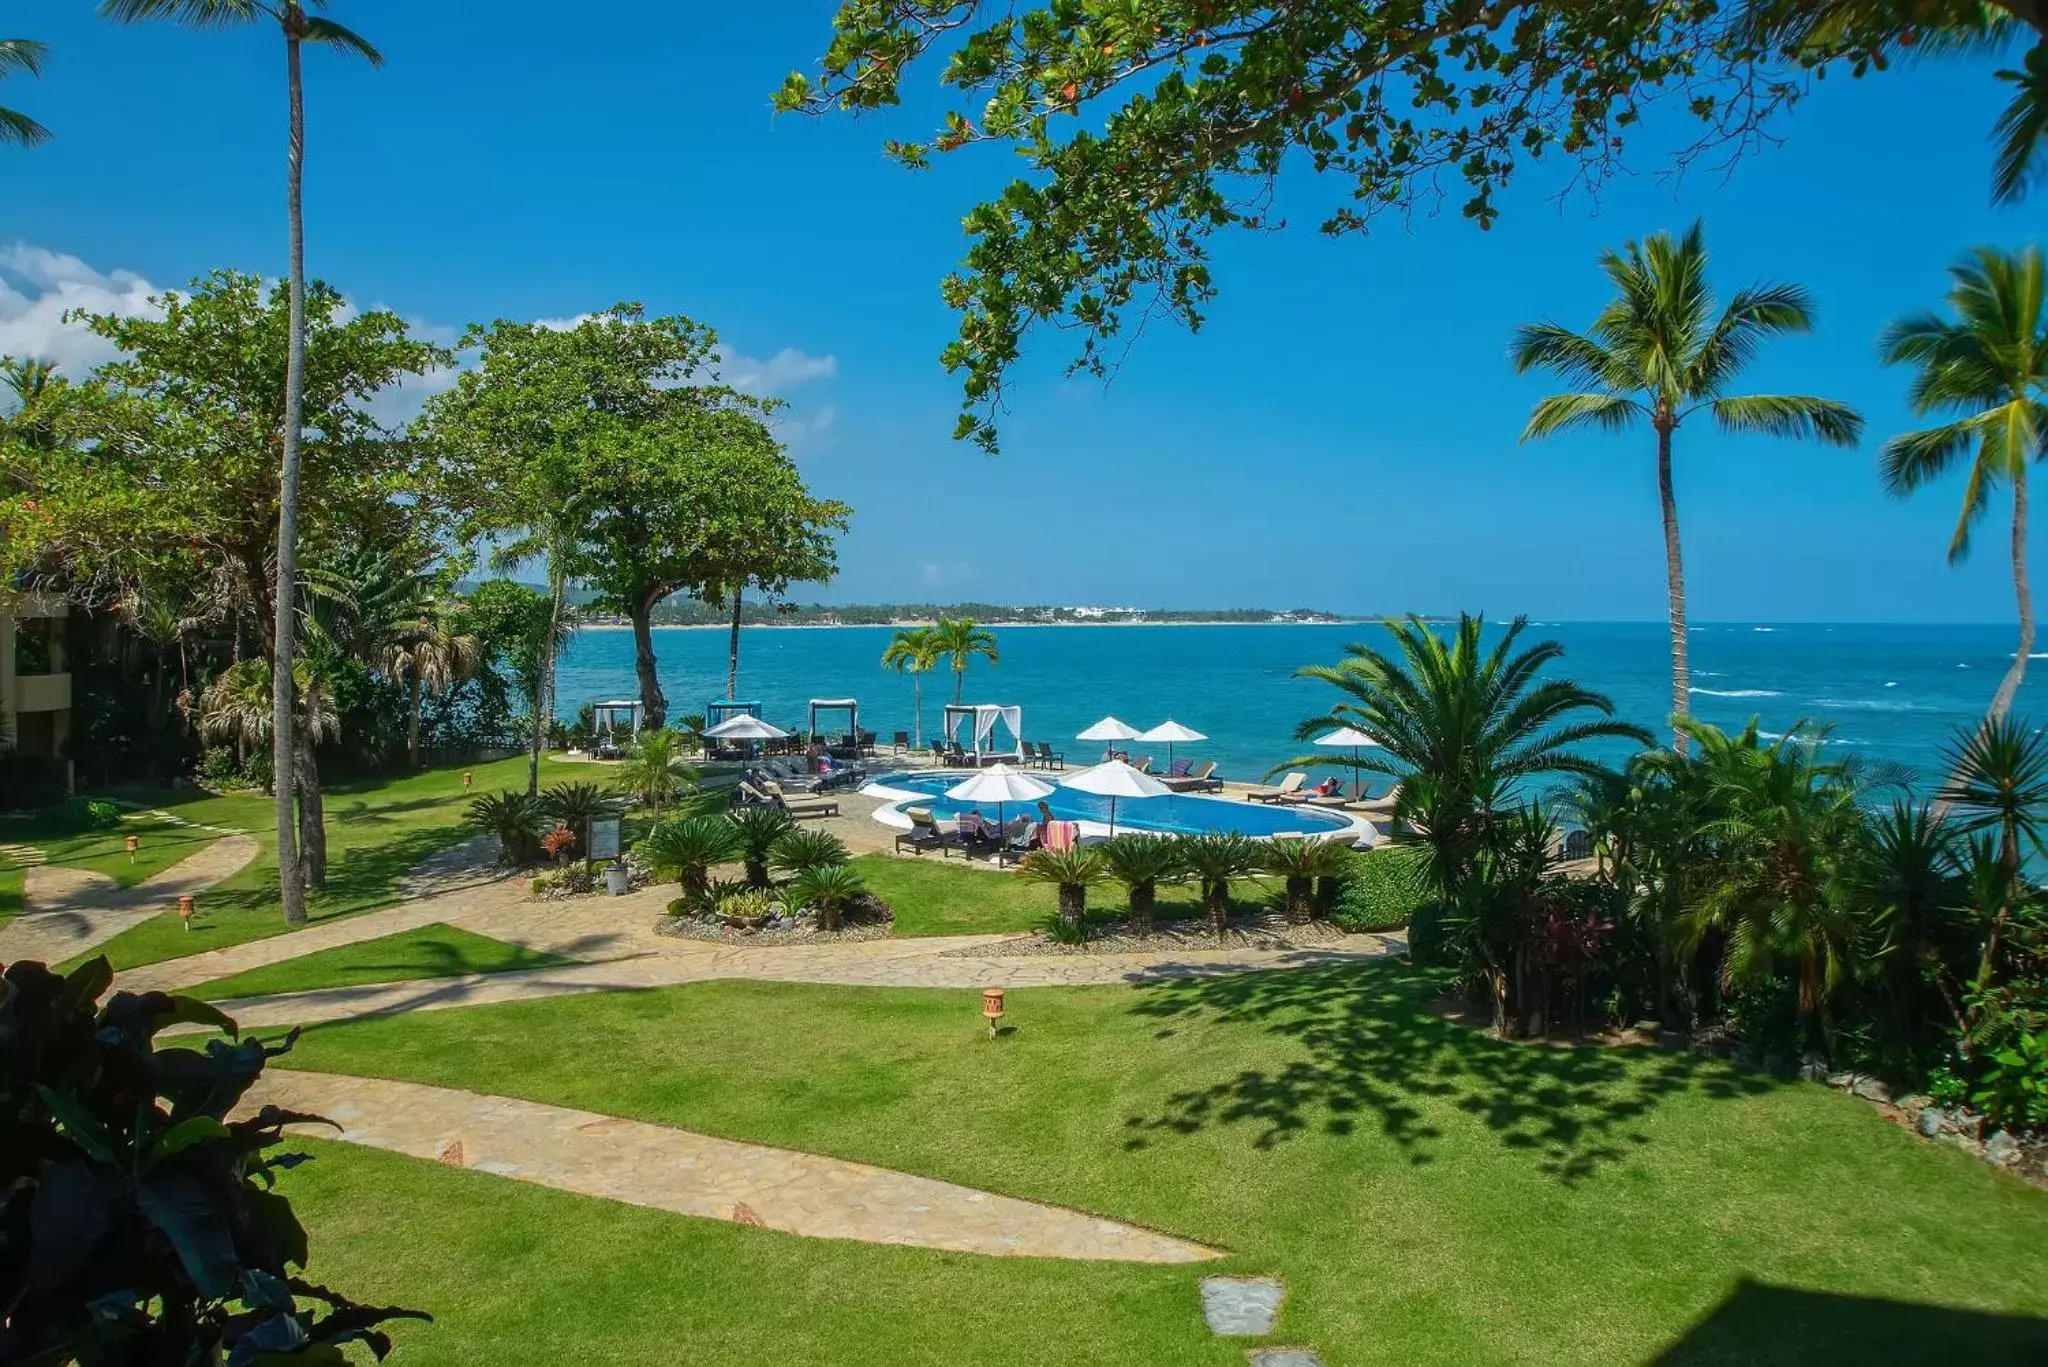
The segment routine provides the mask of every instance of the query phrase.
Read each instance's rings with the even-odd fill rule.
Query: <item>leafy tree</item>
[[[554,662],[573,630],[563,614],[559,591],[544,596],[527,586],[504,580],[490,580],[476,587],[470,598],[470,609],[478,624],[478,635],[498,644],[529,707],[528,794],[538,794],[539,755],[551,709],[548,705]]]
[[[937,658],[946,659],[955,675],[955,705],[961,704],[964,691],[964,681],[971,659],[977,655],[985,656],[992,667],[999,663],[998,647],[994,633],[971,620],[940,618],[931,629],[931,646]]]
[[[0,39],[0,77],[17,73],[35,76],[40,74],[42,64],[47,54],[47,46],[35,40],[18,39]],[[0,107],[0,143],[12,143],[19,146],[34,146],[47,141],[50,136],[49,130],[27,115],[7,107]]]
[[[908,672],[913,679],[914,695],[914,729],[913,740],[915,747],[922,748],[922,675],[936,667],[941,655],[934,628],[924,627],[897,628],[881,657],[882,666],[900,674]]]
[[[1063,851],[1037,850],[1029,852],[1018,867],[1018,875],[1028,881],[1048,883],[1057,887],[1060,923],[1066,933],[1076,938],[1086,938],[1086,897],[1088,887],[1106,882],[1110,876],[1103,854],[1096,847],[1077,847]]]
[[[780,454],[764,420],[778,406],[716,383],[716,333],[682,316],[648,318],[640,305],[622,303],[566,329],[504,321],[468,330],[461,345],[480,348],[479,364],[430,402],[420,429],[431,437],[442,460],[436,483],[475,534],[521,529],[539,538],[562,573],[584,579],[633,623],[637,679],[648,725],[660,727],[667,718],[651,636],[652,612],[659,602],[678,590],[723,588],[709,555],[715,530],[732,524],[746,481]]]
[[[198,29],[270,21],[277,24],[284,39],[288,98],[287,202],[289,227],[287,293],[289,316],[277,469],[277,523],[271,650],[275,668],[274,728],[283,742],[277,748],[277,822],[283,913],[288,924],[304,923],[303,893],[294,853],[293,806],[295,763],[301,748],[289,742],[294,714],[290,669],[283,663],[293,659],[298,569],[301,447],[307,399],[308,319],[302,204],[304,125],[301,48],[309,43],[356,56],[380,67],[383,56],[360,35],[324,17],[309,15],[298,0],[102,0],[101,13],[121,23],[160,18]]]
[[[1909,393],[1916,414],[1946,416],[1942,425],[1896,436],[1884,446],[1880,475],[1888,493],[1903,498],[1947,473],[1968,454],[1970,461],[1962,511],[1947,551],[1951,564],[1960,562],[1969,552],[1971,530],[1987,511],[1991,494],[2002,480],[2012,491],[2011,558],[2019,622],[2018,647],[1987,711],[1987,725],[2003,721],[2022,681],[2035,638],[2033,603],[2027,569],[2028,464],[2048,456],[2048,265],[2039,246],[2014,253],[1979,248],[1951,270],[1950,305],[1953,321],[1926,312],[1892,324],[1881,342],[1885,361],[1918,368]]]
[[[308,1260],[308,1238],[285,1197],[274,1190],[277,1176],[306,1157],[281,1151],[285,1126],[322,1120],[267,1105],[240,1119],[229,1118],[269,1061],[291,1049],[237,1038],[234,1022],[205,1002],[158,993],[115,993],[100,1005],[114,975],[106,958],[95,958],[61,978],[34,961],[8,965],[0,998],[0,1035],[9,1041],[0,1070],[0,1283],[7,1291],[0,1355],[7,1362],[80,1364],[342,1362],[344,1344],[360,1342],[381,1360],[392,1346],[378,1324],[399,1318],[428,1319],[416,1311],[358,1305],[297,1275]],[[156,1047],[155,1038],[166,1027],[183,1023],[217,1027],[229,1035],[197,1049]]]
[[[976,0],[843,0],[817,72],[790,76],[776,98],[780,110],[863,112],[897,105],[912,73],[934,64],[954,99],[932,138],[888,143],[888,153],[912,169],[968,147],[992,143],[1022,159],[1014,180],[966,216],[967,256],[942,289],[960,324],[942,359],[964,382],[959,434],[994,449],[1005,377],[1040,324],[1080,335],[1070,370],[1107,375],[1136,326],[1159,315],[1196,328],[1217,291],[1209,254],[1218,233],[1274,229],[1277,182],[1293,166],[1325,176],[1334,206],[1319,224],[1328,235],[1362,234],[1385,212],[1399,217],[1450,200],[1483,229],[1495,220],[1503,187],[1532,161],[1562,159],[1569,183],[1594,188],[1624,166],[1625,144],[1646,106],[1660,100],[1692,111],[1700,134],[1677,150],[1678,165],[1715,150],[1740,154],[1770,139],[1772,119],[1805,91],[1809,73],[1836,67],[1860,75],[1907,55],[2027,39],[2037,43],[2001,138],[2039,158],[2048,13],[2020,0],[1925,5],[1896,0],[1766,0],[1675,5],[1637,0],[1586,6],[1548,0],[1273,3],[1269,0],[1132,0],[987,6]]]
[[[1672,437],[1685,419],[1705,409],[1723,432],[1815,439],[1837,446],[1854,445],[1863,424],[1853,409],[1835,401],[1800,395],[1731,395],[1726,391],[1766,337],[1811,331],[1811,306],[1805,290],[1793,285],[1762,285],[1739,291],[1718,312],[1707,279],[1708,255],[1699,221],[1679,239],[1661,233],[1602,255],[1601,266],[1617,293],[1584,335],[1550,322],[1522,327],[1508,353],[1518,373],[1541,368],[1555,373],[1575,388],[1537,403],[1523,434],[1524,441],[1588,427],[1617,433],[1645,421],[1655,435],[1658,487],[1663,520],[1672,662],[1672,714],[1679,719],[1690,713],[1686,597],[1672,470]],[[1682,751],[1687,733],[1679,727],[1673,744]]]
[[[305,781],[314,771],[313,749],[317,744],[338,739],[340,731],[331,674],[315,659],[303,655],[294,662],[295,725],[285,743],[298,747],[295,770],[301,781],[294,857],[304,886],[324,887],[326,879],[326,846],[323,798],[317,785]],[[274,695],[268,658],[255,657],[243,659],[216,678],[201,697],[199,729],[203,737],[212,742],[231,742],[244,750],[268,748],[271,758],[269,782],[273,789],[288,781],[285,767],[279,763],[273,715],[268,711],[268,699]]]

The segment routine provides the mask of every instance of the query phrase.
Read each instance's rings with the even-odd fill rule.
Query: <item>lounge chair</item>
[[[1248,791],[1245,795],[1248,801],[1267,803],[1287,801],[1297,793],[1306,779],[1305,773],[1294,771],[1286,774],[1280,784]]]
[[[898,834],[895,839],[895,848],[898,852],[908,849],[920,856],[928,849],[938,849],[944,858],[944,852],[958,843],[957,836],[941,829],[929,809],[912,807],[904,811],[912,823],[910,831]]]
[[[1153,764],[1153,757],[1149,755],[1143,755],[1130,766],[1142,773],[1149,774]]]
[[[1037,843],[1036,823],[1031,817],[1021,815],[1004,824],[1001,851],[1001,857],[1021,856],[1029,852]]]
[[[1065,759],[1063,752],[1055,753],[1048,742],[1039,741],[1035,745],[1036,761],[1042,766],[1048,768],[1064,769]]]
[[[907,754],[912,747],[910,733],[902,730],[898,730],[893,733],[892,752],[899,754]]]
[[[1167,774],[1158,776],[1162,782],[1170,782],[1187,777],[1191,769],[1191,761],[1184,759],[1176,759],[1171,762]]]
[[[1214,791],[1222,788],[1222,781],[1213,777],[1217,765],[1212,761],[1205,761],[1198,767],[1178,777],[1167,777],[1159,780],[1175,792],[1197,792]]]
[[[1001,835],[991,836],[985,832],[986,821],[975,811],[970,810],[958,813],[955,818],[955,833],[960,847],[968,853],[982,852],[998,849]]]
[[[1369,816],[1385,819],[1392,817],[1401,792],[1401,786],[1397,783],[1382,797],[1365,799],[1355,804],[1356,810]]]
[[[762,786],[768,798],[790,816],[797,818],[838,816],[840,811],[839,804],[829,799],[806,797],[791,798],[775,780],[765,780]]]

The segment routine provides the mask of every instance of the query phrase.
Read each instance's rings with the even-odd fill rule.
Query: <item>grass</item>
[[[129,887],[204,848],[218,838],[214,833],[140,818],[126,821],[114,829],[77,832],[43,819],[31,818],[0,821],[0,841],[32,845],[42,851],[47,865],[84,869],[107,875],[120,887]],[[25,869],[0,867],[0,922],[23,911]],[[132,860],[125,850],[125,836],[137,835],[140,847]]]
[[[24,884],[22,870],[14,868],[0,868],[0,925],[22,912]]]
[[[1922,1144],[1852,1098],[1686,1054],[1505,1044],[1437,1019],[1424,1005],[1441,980],[1392,963],[1175,981],[1142,988],[1013,990],[1013,1033],[992,1045],[982,1033],[976,992],[728,982],[361,1021],[309,1030],[289,1065],[391,1076],[541,1100],[866,1161],[1103,1213],[1233,1251],[1225,1270],[1278,1273],[1290,1291],[1275,1341],[1313,1343],[1330,1363],[1643,1362],[1679,1344],[1671,1361],[1796,1362],[1945,1356],[1977,1362],[2040,1360],[2048,1327],[2048,1197],[1956,1150]],[[1243,1345],[1200,1333],[1196,1268],[1134,1269],[865,1249],[661,1217],[375,1154],[329,1151],[291,1186],[313,1230],[316,1275],[363,1295],[436,1310],[440,1324],[399,1330],[408,1362],[508,1361],[524,1338],[588,1360],[714,1362],[1241,1363]]]
[[[1043,929],[1058,919],[1057,890],[1052,885],[1027,881],[1015,873],[967,867],[963,861],[951,861],[934,854],[915,859],[877,854],[860,856],[852,861],[870,890],[889,902],[896,915],[894,934],[905,937],[967,935]],[[1090,925],[1106,929],[1128,914],[1128,897],[1122,885],[1111,882],[1088,890]],[[1161,921],[1202,916],[1197,889],[1190,884],[1160,888],[1154,916]],[[1233,883],[1234,902],[1241,911],[1267,904],[1274,894],[1270,880],[1251,876]]]
[[[443,924],[435,923],[387,936],[341,946],[210,982],[196,990],[196,995],[212,1001],[317,989],[554,967],[570,961]]]
[[[325,921],[392,904],[402,876],[427,856],[474,833],[462,824],[469,797],[506,788],[524,789],[526,760],[515,758],[472,767],[475,788],[467,792],[461,787],[462,768],[435,769],[402,778],[334,785],[325,791],[329,860],[327,887],[308,896],[309,922]],[[219,795],[174,789],[144,794],[143,800],[189,820],[244,829],[259,843],[259,854],[251,864],[199,897],[199,914],[188,933],[173,914],[156,917],[115,937],[100,948],[119,970],[285,933],[280,909],[272,800],[261,794]],[[588,767],[543,760],[541,783],[592,780]]]

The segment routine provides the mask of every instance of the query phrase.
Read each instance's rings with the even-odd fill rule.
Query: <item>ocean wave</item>
[[[1761,633],[1767,633],[1774,632],[1777,628],[1766,626],[1757,626],[1750,629],[1753,631]]]
[[[2028,656],[2029,659],[2048,659],[2048,652],[2031,652]]]
[[[1823,698],[1814,700],[1818,707],[1840,710],[1853,710],[1895,712],[1922,710],[1917,704],[1909,702],[1863,699],[1838,699]]]
[[[1883,686],[1886,688],[1894,688],[1898,686],[1897,681],[1886,681]]]
[[[1730,698],[1753,698],[1782,696],[1778,690],[1756,689],[1744,689],[1724,690],[1696,687],[1690,687],[1689,692],[1708,696]]]

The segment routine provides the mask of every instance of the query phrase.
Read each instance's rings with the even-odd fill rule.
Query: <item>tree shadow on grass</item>
[[[1446,1104],[1483,1125],[1507,1148],[1531,1154],[1543,1172],[1574,1185],[1648,1142],[1636,1123],[1668,1099],[1684,1092],[1725,1099],[1761,1093],[1780,1084],[1769,1077],[1700,1056],[1644,1049],[1502,1041],[1431,1014],[1426,1003],[1443,985],[1443,976],[1389,961],[1263,972],[1182,975],[1147,982],[1135,1011],[1162,1020],[1161,1038],[1196,1024],[1250,1024],[1297,1042],[1300,1056],[1274,1070],[1250,1069],[1196,1090],[1173,1094],[1156,1115],[1129,1117],[1127,1148],[1140,1149],[1162,1138],[1224,1125],[1253,1127],[1255,1148],[1271,1148],[1313,1128],[1341,1137],[1373,1124],[1418,1164],[1430,1162],[1444,1132],[1428,1113]]]
[[[2048,1321],[2035,1317],[1772,1286],[1744,1279],[1725,1300],[1652,1361],[1657,1367],[1708,1367],[1713,1364],[1774,1364],[1899,1362],[1927,1355],[1958,1356],[1975,1365],[2048,1363]]]

